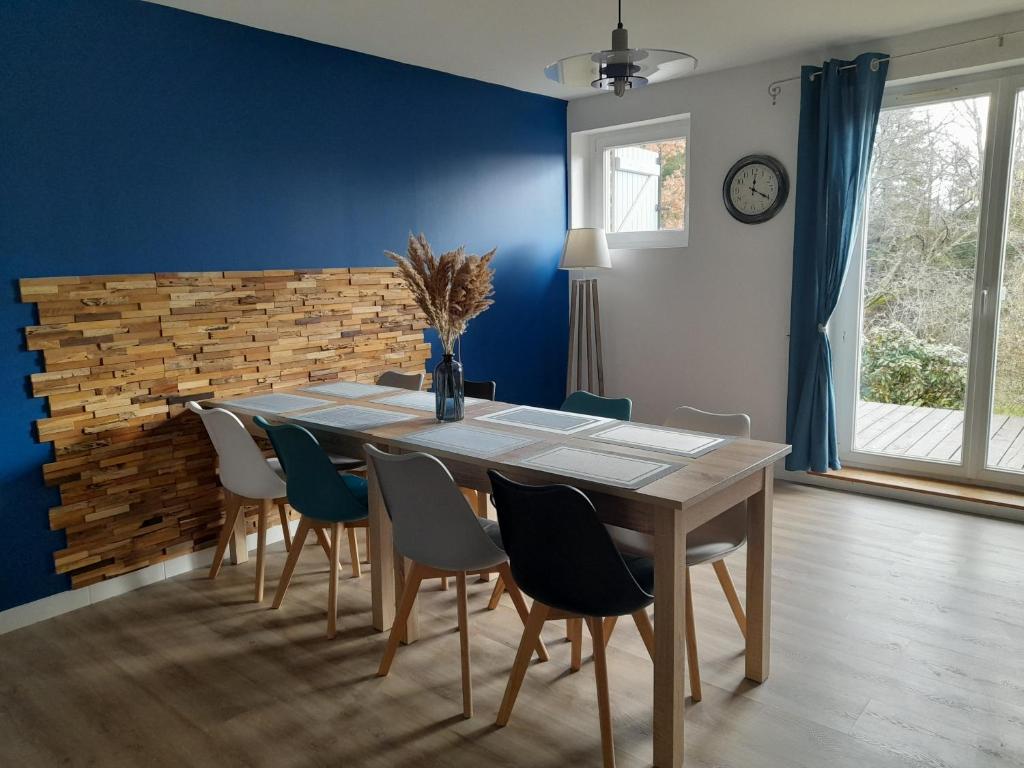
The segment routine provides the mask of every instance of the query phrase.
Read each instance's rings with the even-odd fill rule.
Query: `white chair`
[[[687,534],[686,565],[686,598],[685,613],[688,662],[692,700],[697,703],[702,698],[689,571],[690,567],[710,563],[715,571],[742,635],[746,638],[746,617],[724,559],[747,541],[747,507],[744,501]],[[745,414],[716,414],[684,406],[675,409],[664,422],[665,426],[692,431],[742,438],[750,438],[750,418]],[[649,556],[653,554],[653,540],[649,535],[613,526],[606,526],[617,546],[624,551]],[[607,627],[606,636],[610,636],[614,621]]]
[[[245,506],[255,505],[259,507],[257,545],[256,602],[262,601],[264,592],[265,554],[267,519],[272,505],[277,505],[285,535],[286,546],[290,548],[290,534],[286,504],[286,486],[278,460],[266,458],[237,416],[222,408],[205,409],[194,401],[187,403],[187,408],[200,417],[218,456],[220,481],[225,493],[226,517],[218,542],[209,575],[212,579],[218,575],[226,549],[234,537],[235,548],[245,552],[245,516],[239,512]]]
[[[279,512],[286,549],[290,549],[292,544],[287,510],[286,484],[280,462],[275,458],[266,458],[238,417],[223,408],[205,409],[193,400],[186,404],[188,409],[200,417],[218,456],[220,481],[225,493],[226,515],[208,577],[216,579],[229,544],[233,545],[235,560],[247,558],[244,506],[257,506],[259,510],[257,521],[257,568],[255,592],[256,602],[262,602],[264,592],[266,533],[271,506],[276,505]],[[353,555],[353,574],[359,576],[358,552],[354,542],[354,532],[350,531],[350,549]],[[330,546],[321,532],[317,532],[321,546],[330,558]]]
[[[388,674],[423,579],[450,576],[456,577],[463,694],[463,715],[472,717],[472,700],[467,595],[467,574],[494,573],[501,575],[524,626],[528,617],[528,611],[521,593],[510,573],[507,557],[501,546],[500,531],[497,522],[478,518],[443,464],[432,456],[422,453],[391,455],[366,444],[367,460],[374,470],[393,528],[393,539],[396,552],[413,563],[400,600],[400,604],[378,672],[379,677]],[[542,661],[549,658],[542,642],[538,639],[536,650]]]

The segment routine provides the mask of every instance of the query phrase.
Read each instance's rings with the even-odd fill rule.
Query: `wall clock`
[[[728,212],[738,221],[749,224],[761,223],[774,217],[786,202],[789,185],[788,176],[785,169],[779,161],[767,155],[749,155],[738,160],[729,170],[725,177],[723,185],[723,201]]]

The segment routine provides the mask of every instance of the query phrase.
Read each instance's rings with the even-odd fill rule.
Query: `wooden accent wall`
[[[47,398],[50,416],[37,422],[38,440],[53,443],[55,461],[42,467],[46,483],[59,487],[62,504],[50,510],[50,527],[67,533],[67,547],[54,553],[56,572],[70,574],[74,588],[84,586],[199,548],[214,541],[223,518],[213,452],[199,420],[183,408],[187,400],[255,393],[332,380],[372,381],[386,369],[422,370],[431,348],[423,339],[424,320],[395,270],[369,268],[148,274],[24,279],[20,282],[22,302],[37,304],[40,325],[26,328],[27,347],[41,352],[45,371],[31,375],[33,395]]]

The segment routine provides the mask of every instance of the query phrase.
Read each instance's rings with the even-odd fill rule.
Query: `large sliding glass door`
[[[1024,138],[1024,79],[1015,74],[978,81],[961,80],[890,91],[879,121],[870,178],[867,212],[847,283],[829,331],[833,343],[842,459],[848,464],[1024,485]]]

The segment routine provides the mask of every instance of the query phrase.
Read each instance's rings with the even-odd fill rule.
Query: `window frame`
[[[613,250],[636,249],[679,248],[688,246],[690,227],[690,150],[691,146],[689,114],[685,114],[602,129],[573,133],[573,141],[586,143],[583,167],[585,195],[583,220],[590,226],[600,227],[605,230],[609,248]],[[679,230],[653,230],[637,232],[610,232],[607,227],[606,212],[607,189],[606,184],[608,176],[605,165],[605,152],[612,149],[668,140],[669,139],[686,139],[686,162],[684,177],[683,227]]]
[[[995,469],[986,463],[993,396],[998,300],[1006,228],[1012,132],[1002,128],[1012,124],[1011,115],[1017,90],[1024,90],[1024,67],[1012,67],[990,71],[897,84],[886,87],[882,108],[891,109],[939,102],[986,94],[991,100],[987,123],[986,155],[983,162],[978,251],[975,275],[961,462],[947,463],[885,454],[855,448],[856,407],[859,396],[863,288],[865,276],[867,222],[871,212],[866,204],[851,258],[850,271],[828,330],[833,351],[840,461],[846,466],[902,472],[922,476],[1014,487],[1024,485],[1024,474]]]

